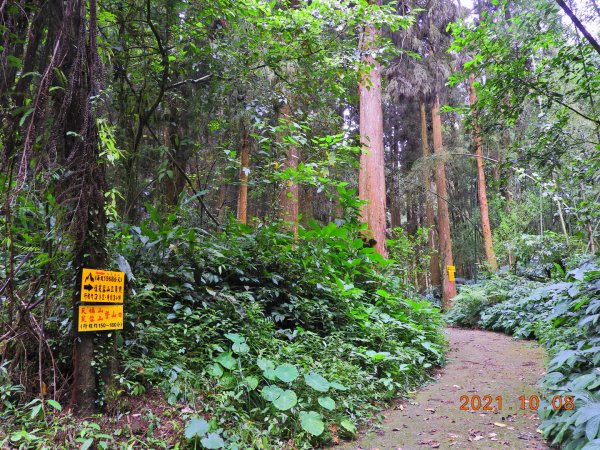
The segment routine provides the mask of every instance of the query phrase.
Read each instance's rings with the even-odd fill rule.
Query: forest
[[[600,449],[600,97],[600,6],[593,0],[0,0],[0,449],[418,449],[423,448]]]

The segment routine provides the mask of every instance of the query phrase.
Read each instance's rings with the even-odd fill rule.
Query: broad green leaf
[[[188,439],[192,439],[196,437],[202,437],[207,433],[209,429],[209,425],[207,421],[203,419],[199,418],[193,418],[186,424],[185,431],[185,437]]]
[[[331,386],[329,382],[323,377],[315,372],[313,372],[304,375],[304,379],[307,385],[320,392],[327,392]]]
[[[48,402],[47,403],[55,409],[55,410],[60,411],[62,410],[62,406],[57,401],[50,399],[46,401]]]
[[[273,405],[278,409],[282,411],[285,411],[293,407],[297,404],[297,397],[294,391],[290,390],[284,390],[281,394],[277,399],[273,401]]]
[[[289,383],[293,382],[299,375],[298,371],[294,365],[288,364],[284,364],[277,367],[274,373],[276,377],[280,380],[284,382]]]
[[[263,376],[268,379],[273,381],[277,378],[275,374],[275,366],[273,362],[269,360],[258,358],[257,363],[259,367],[263,372]]]
[[[325,397],[318,397],[318,403],[324,408],[328,410],[334,410],[336,405],[334,400],[331,397],[327,396]]]
[[[330,386],[335,389],[341,391],[345,391],[349,389],[345,386],[337,382],[330,382]]]
[[[86,450],[90,448],[93,443],[93,438],[87,438],[82,444],[80,448],[80,450]]]
[[[207,449],[219,449],[224,447],[225,443],[221,436],[217,433],[209,433],[206,437],[201,440],[202,445]]]
[[[259,379],[258,378],[253,376],[249,376],[244,379],[244,384],[251,390],[255,390],[257,387],[259,383]]]
[[[299,415],[300,420],[302,429],[311,434],[315,436],[318,436],[322,434],[324,430],[324,424],[322,420],[322,416],[318,413],[314,411],[301,411]]]
[[[216,378],[220,378],[223,374],[224,372],[222,366],[218,364],[211,364],[208,368],[207,370],[210,375]]]
[[[261,394],[264,399],[271,402],[275,401],[283,393],[283,389],[277,386],[271,385],[273,386],[266,386],[261,390]]]
[[[273,362],[269,360],[261,358],[257,358],[257,364],[260,369],[264,371],[267,370],[274,370],[275,366]]]
[[[354,424],[354,423],[347,419],[345,419],[341,421],[340,425],[346,430],[354,434],[356,433],[356,427]]]
[[[235,368],[237,364],[237,360],[233,357],[231,352],[224,352],[226,353],[222,353],[214,360],[217,362],[227,369],[231,370]]]
[[[586,437],[590,440],[596,439],[597,438],[600,431],[600,415],[598,415],[588,420],[586,424],[585,433],[586,431]]]
[[[227,373],[222,374],[224,375],[220,378],[220,383],[225,390],[229,390],[234,389],[237,384],[237,379],[232,374],[227,372]]]
[[[232,349],[235,353],[240,354],[246,354],[248,353],[250,349],[248,345],[244,342],[236,342],[232,345]]]
[[[33,419],[38,416],[38,415],[42,410],[42,404],[39,404],[32,408],[30,418]]]
[[[228,333],[224,335],[226,336],[225,337],[235,343],[240,343],[245,342],[245,338],[238,334]]]
[[[574,425],[578,426],[586,422],[594,417],[600,416],[600,403],[592,403],[583,407],[577,411],[577,419]]]

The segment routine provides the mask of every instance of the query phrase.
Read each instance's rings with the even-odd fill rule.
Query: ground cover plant
[[[462,326],[474,326],[504,332],[520,339],[537,339],[548,352],[547,374],[540,380],[540,387],[548,400],[540,402],[538,412],[543,421],[540,428],[549,441],[566,449],[592,449],[600,446],[600,373],[597,368],[600,361],[600,272],[598,259],[590,256],[573,259],[565,271],[558,265],[553,279],[540,282],[537,276],[535,281],[510,274],[495,275],[458,295],[455,307],[448,315],[449,321]],[[503,286],[500,303],[486,297],[486,292],[496,290],[499,285]],[[573,398],[573,405],[558,405],[560,398],[564,400],[568,395]],[[480,293],[479,301],[473,301],[473,291]],[[549,404],[555,398],[555,405]]]
[[[202,448],[264,448],[285,447],[308,448],[352,437],[361,423],[373,414],[375,405],[403,394],[426,380],[431,367],[442,365],[444,348],[440,327],[442,323],[438,308],[417,296],[413,289],[390,271],[388,263],[362,240],[355,202],[347,219],[323,226],[314,222],[295,239],[275,226],[247,227],[234,223],[217,235],[209,236],[200,229],[176,223],[176,214],[161,223],[154,220],[155,210],[142,225],[111,228],[115,254],[130,277],[125,330],[119,335],[118,357],[123,369],[114,374],[115,380],[102,380],[102,370],[111,360],[112,343],[99,337],[96,364],[102,387],[98,406],[110,411],[125,411],[131,400],[159,390],[164,395],[166,410],[170,405],[184,421],[174,421],[170,439]],[[68,428],[59,412],[60,404],[35,402],[3,411],[4,444],[31,446],[55,440],[65,445],[73,430],[56,433],[57,428]],[[103,427],[80,438],[107,449],[121,440]],[[60,334],[73,324],[67,321],[47,330],[58,347]],[[7,402],[12,402],[22,388],[16,383],[2,390]],[[162,441],[151,436],[132,442],[151,447]],[[163,416],[138,419],[145,423],[160,420],[170,422]]]

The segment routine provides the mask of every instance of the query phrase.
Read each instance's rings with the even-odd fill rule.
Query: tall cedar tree
[[[472,117],[473,135],[477,168],[477,191],[481,218],[483,241],[485,256],[488,264],[492,271],[496,271],[498,266],[494,249],[488,209],[484,164],[481,133],[476,110],[472,109],[471,112]],[[469,102],[472,108],[474,107],[477,100],[475,86],[474,75],[470,74],[468,80]]]
[[[237,210],[237,219],[240,223],[247,224],[248,194],[249,164],[250,140],[248,129],[242,124],[241,150],[240,155],[240,169],[239,178],[240,184],[238,193]]]
[[[360,199],[367,202],[362,211],[361,218],[367,224],[375,243],[375,249],[382,257],[387,257],[386,240],[386,196],[384,162],[383,133],[383,118],[381,88],[381,66],[372,55],[378,34],[376,29],[371,26],[366,26],[362,35],[361,49],[363,53],[362,62],[371,67],[367,73],[362,75],[359,85],[360,110],[359,117],[359,126],[360,138],[363,149],[360,159],[359,178],[359,195]]]
[[[438,222],[440,241],[440,246],[442,261],[442,301],[445,309],[449,309],[452,305],[452,300],[457,294],[455,282],[449,281],[448,266],[454,265],[453,258],[448,205],[447,200],[447,183],[446,178],[445,165],[442,154],[443,150],[442,129],[440,113],[440,103],[439,98],[436,94],[431,104],[432,116],[433,138],[433,148],[436,155],[435,171],[435,175],[438,198]]]
[[[298,236],[299,203],[298,205],[299,195],[299,186],[295,181],[289,180],[284,186],[280,193],[280,211],[281,217],[288,225],[288,229],[292,232],[294,236]],[[287,146],[286,155],[286,160],[281,170],[285,170],[289,168],[293,170],[297,170],[299,155],[298,148],[291,144]],[[292,112],[288,101],[282,105],[279,113],[282,124],[290,124]],[[283,136],[279,136],[280,141]]]

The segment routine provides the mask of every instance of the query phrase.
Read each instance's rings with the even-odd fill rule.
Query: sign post
[[[80,300],[82,304],[79,308],[78,315],[78,332],[96,331],[117,330],[123,329],[123,317],[124,289],[125,273],[119,272],[84,268],[82,272]]]
[[[455,282],[455,275],[456,267],[452,265],[448,265],[447,268],[448,276],[448,280],[451,282]]]

